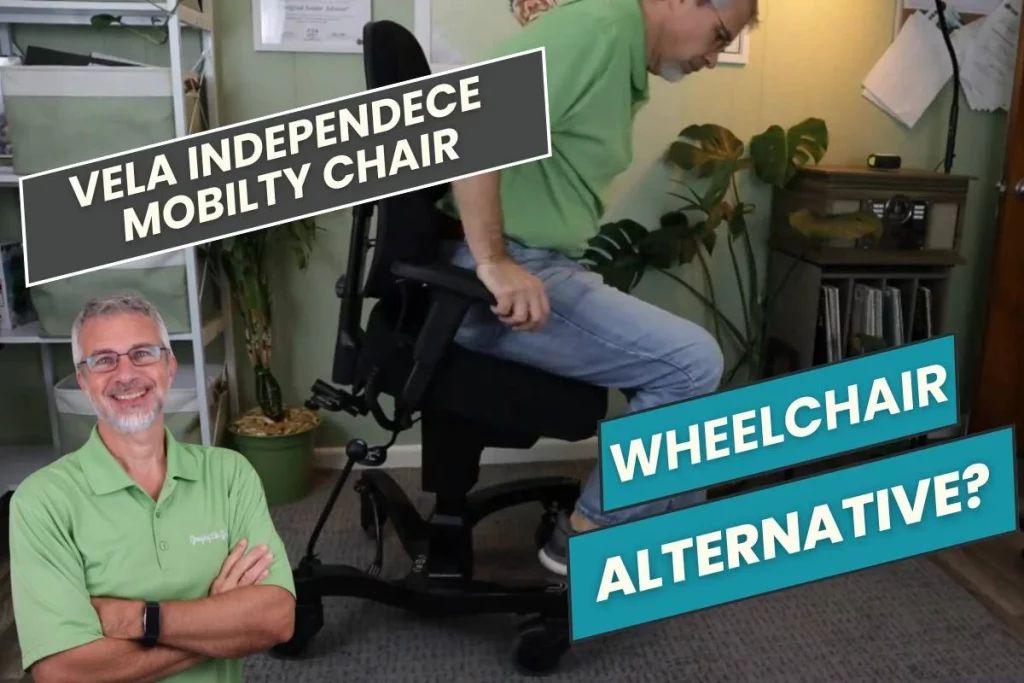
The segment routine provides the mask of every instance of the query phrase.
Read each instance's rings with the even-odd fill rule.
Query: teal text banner
[[[875,446],[959,423],[959,404],[954,337],[949,335],[710,395],[605,421],[599,429],[602,506],[607,512],[860,449]]]
[[[1013,429],[1005,428],[754,492],[573,536],[569,543],[569,581],[572,639],[579,640],[987,538],[1017,530],[1018,516]]]

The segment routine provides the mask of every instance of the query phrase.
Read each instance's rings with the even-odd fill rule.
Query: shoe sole
[[[553,559],[542,549],[538,551],[538,560],[546,569],[561,576],[567,576],[567,566]]]

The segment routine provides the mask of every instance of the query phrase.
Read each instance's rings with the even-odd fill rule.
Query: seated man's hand
[[[508,257],[503,257],[492,262],[485,262],[478,265],[476,272],[479,279],[496,298],[498,304],[491,309],[505,323],[511,325],[515,330],[532,332],[538,330],[546,321],[550,312],[550,303],[541,280]]]
[[[243,539],[234,548],[228,556],[223,564],[220,572],[212,584],[210,590],[210,596],[221,594],[239,587],[254,585],[269,575],[269,566],[274,557],[266,545],[259,545],[246,555],[247,541]]]

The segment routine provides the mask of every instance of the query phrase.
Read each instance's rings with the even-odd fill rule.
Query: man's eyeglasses
[[[78,365],[86,365],[90,371],[98,373],[111,372],[117,367],[121,356],[127,356],[132,364],[137,367],[143,367],[151,365],[161,360],[163,351],[167,350],[165,346],[151,345],[153,346],[140,346],[123,353],[109,352],[98,353],[88,357]]]
[[[715,32],[715,40],[716,48],[719,52],[725,49],[734,42],[735,38],[725,24],[718,9],[713,5],[709,5],[715,13],[718,23]]]

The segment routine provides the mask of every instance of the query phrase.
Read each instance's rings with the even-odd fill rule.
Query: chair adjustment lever
[[[313,395],[304,403],[309,410],[317,410],[321,408],[333,412],[345,411],[354,416],[363,416],[369,413],[369,409],[364,400],[345,391],[337,388],[321,380],[317,380],[313,385],[312,389]]]

